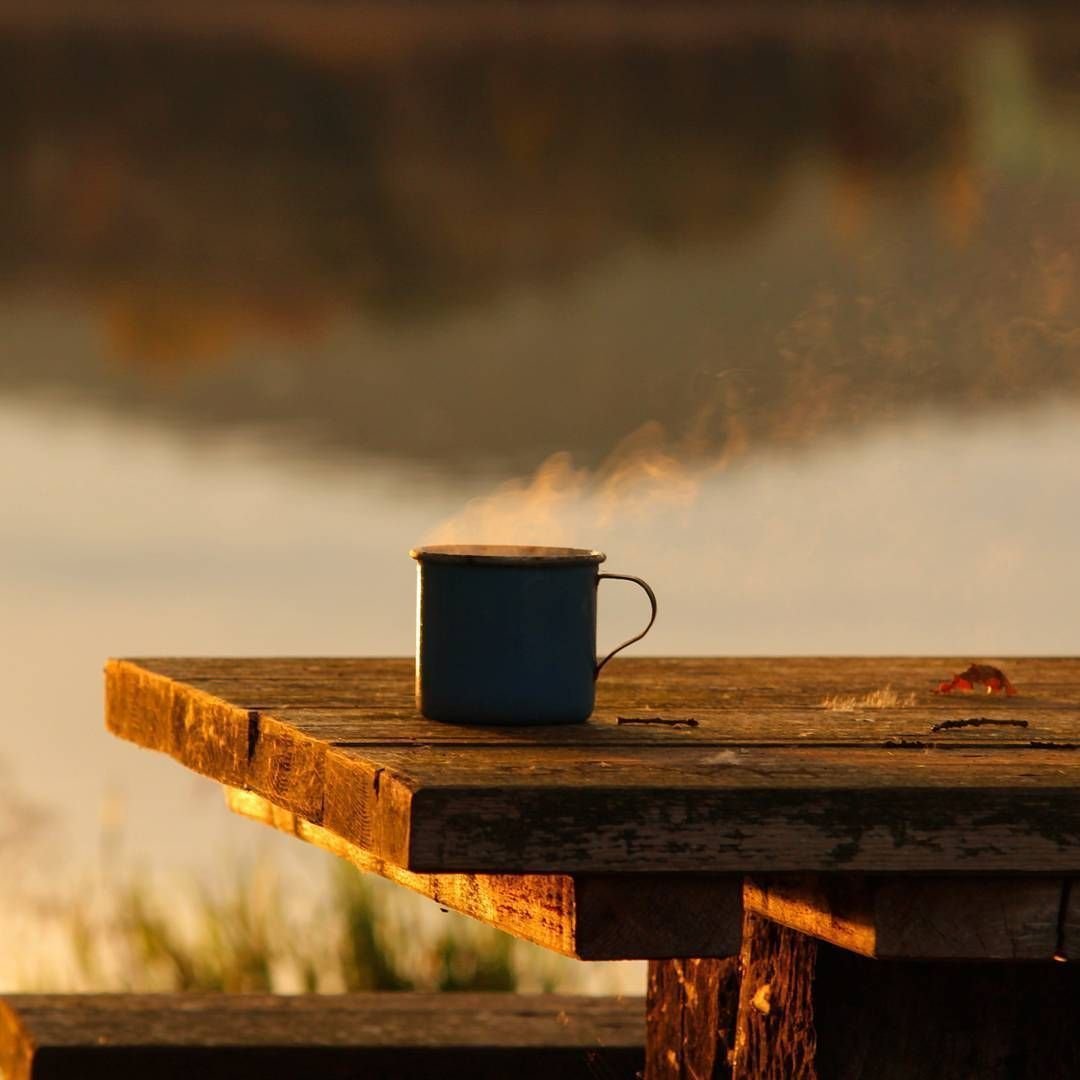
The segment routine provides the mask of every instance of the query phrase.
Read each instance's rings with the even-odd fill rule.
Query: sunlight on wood
[[[870,692],[861,696],[851,695],[830,695],[823,700],[822,707],[830,711],[851,712],[861,709],[880,709],[902,707],[913,707],[916,703],[916,694],[912,692],[901,695],[887,684],[884,688]]]

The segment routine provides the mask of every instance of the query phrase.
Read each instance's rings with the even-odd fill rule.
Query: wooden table
[[[968,664],[959,658],[731,659],[618,659],[604,672],[595,716],[585,725],[554,728],[479,728],[431,723],[414,713],[412,660],[286,659],[113,661],[107,667],[108,729],[225,784],[231,807],[513,934],[581,959],[649,959],[648,1077],[1080,1077],[1080,968],[1064,961],[1080,956],[1080,828],[1080,660],[1023,658],[1001,661],[1019,696],[934,694],[937,685]]]

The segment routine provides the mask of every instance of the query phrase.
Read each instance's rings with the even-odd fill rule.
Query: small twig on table
[[[1029,727],[1029,721],[1021,719],[1000,719],[981,717],[975,717],[966,719],[952,719],[940,722],[931,728],[931,733],[961,728],[991,726],[1003,726],[1025,728]]]
[[[626,717],[618,716],[616,725],[654,725],[670,727],[682,727],[695,728],[699,726],[699,722],[694,717],[686,718],[640,717]]]

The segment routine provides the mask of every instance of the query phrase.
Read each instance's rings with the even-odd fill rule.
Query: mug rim
[[[606,559],[606,555],[598,550],[576,548],[532,545],[459,544],[455,545],[425,545],[409,550],[410,557],[420,562],[465,563],[492,565],[597,565]]]

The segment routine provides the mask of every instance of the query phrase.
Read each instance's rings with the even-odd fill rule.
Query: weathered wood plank
[[[1077,685],[1025,684],[1026,693],[1012,697],[971,693],[937,694],[926,683],[913,687],[875,685],[759,686],[692,684],[654,686],[613,680],[609,686],[598,687],[594,722],[614,721],[615,715],[629,711],[682,713],[697,716],[697,710],[740,707],[758,710],[800,708],[872,716],[887,708],[926,710],[935,713],[969,710],[1014,711],[1025,709],[1068,710],[1077,713],[1080,689]],[[395,670],[390,680],[380,685],[351,678],[287,680],[268,678],[174,680],[253,709],[308,708],[326,711],[370,708],[374,706],[405,711],[413,709],[412,676]]]
[[[748,913],[742,957],[742,977],[733,1072],[736,1080],[905,1080],[914,1077],[937,1080],[976,1076],[982,1080],[1063,1080],[1080,1075],[1080,1027],[1075,1022],[1075,1004],[1080,998],[1080,966],[1050,962],[1039,963],[925,962],[869,959],[815,940],[788,928]]]
[[[925,960],[1051,960],[1063,950],[1060,924],[1063,896],[1069,880],[1058,878],[987,878],[983,877],[877,878],[850,875],[746,879],[743,903],[747,911],[870,958]]]
[[[1080,668],[1072,660],[1023,658],[1001,662],[1021,691],[1016,699],[983,694],[941,695],[933,693],[939,683],[968,662],[935,658],[635,658],[613,660],[598,684],[598,714],[629,705],[649,707],[665,704],[676,707],[729,705],[736,701],[759,708],[802,706],[813,708],[830,698],[843,707],[858,709],[887,689],[901,702],[914,695],[917,706],[945,710],[974,703],[987,708],[1039,705],[1077,709],[1080,705]],[[351,708],[372,704],[412,706],[414,661],[402,658],[305,660],[242,658],[217,660],[154,659],[134,661],[142,668],[252,707],[283,705]]]
[[[587,725],[540,729],[484,728],[438,724],[415,715],[411,699],[411,665],[406,661],[281,662],[310,670],[311,683],[298,686],[274,675],[278,661],[235,661],[242,673],[264,669],[267,674],[184,683],[174,680],[190,662],[198,670],[205,661],[154,661],[154,669],[118,661],[108,667],[108,724],[115,734],[168,753],[204,774],[259,791],[315,821],[321,817],[323,759],[327,746],[381,744],[634,746],[638,745],[844,745],[848,743],[910,750],[950,746],[1080,746],[1080,710],[1046,706],[1042,700],[1017,706],[1014,699],[980,699],[974,702],[923,694],[928,701],[916,706],[838,711],[822,708],[823,691],[812,692],[813,704],[792,708],[785,688],[719,688],[715,694],[735,696],[736,704],[723,704],[719,697],[705,708],[657,708],[655,700],[643,703],[629,688],[615,709],[602,707]],[[682,694],[706,693],[684,675]],[[301,706],[303,701],[322,701],[318,709]],[[755,704],[746,703],[755,695],[767,695]],[[343,698],[364,704],[346,707]],[[220,675],[225,662],[213,662]]]
[[[631,1078],[643,1065],[644,1001],[555,995],[473,994],[373,994],[288,996],[186,995],[23,995],[0,998],[0,1071],[9,1080],[98,1080],[135,1077],[175,1080],[195,1076],[208,1080],[257,1075],[264,1080],[302,1076],[336,1078],[384,1075],[417,1079],[453,1076],[547,1078],[554,1075],[592,1080],[598,1075]]]
[[[346,770],[355,765],[391,774],[405,786],[431,792],[527,790],[573,792],[601,789],[637,790],[649,794],[659,790],[688,789],[699,791],[755,790],[772,792],[922,790],[947,803],[953,793],[1029,790],[1070,791],[1080,779],[1080,769],[1073,755],[1052,750],[986,747],[912,751],[863,745],[671,746],[580,747],[559,745],[490,746],[369,744],[358,747],[332,747],[325,763]]]
[[[646,1018],[646,1080],[727,1080],[732,1076],[730,1059],[733,1051],[740,988],[739,957],[724,959],[699,959],[652,961],[649,966]]]
[[[734,1076],[735,1080],[844,1080],[976,1077],[992,1080],[1061,1080],[1079,1074],[1080,1036],[1073,1013],[1080,996],[1080,967],[1051,961],[1014,963],[866,959],[748,911],[738,973],[738,1010],[729,1072],[718,1049],[731,1046],[731,980],[671,962],[650,964],[646,1078]]]
[[[885,747],[920,748],[1007,745],[1025,747],[1040,743],[1070,744],[1080,751],[1080,709],[1003,708],[985,709],[980,706],[963,709],[881,709],[851,713],[804,707],[758,709],[740,706],[691,710],[620,710],[618,715],[600,712],[584,724],[531,728],[451,725],[418,717],[411,706],[325,710],[289,705],[259,709],[262,731],[275,722],[282,731],[344,746],[399,742],[405,745],[434,744],[473,746],[554,745],[578,746],[671,745],[845,745],[852,743]]]
[[[579,949],[587,948],[589,956],[580,954],[582,959],[727,958],[737,955],[741,939],[742,907],[742,884],[739,876],[698,873],[666,874],[635,874],[629,882],[624,874],[574,874]]]
[[[474,729],[432,724],[410,713],[411,662],[374,660],[112,662],[108,669],[108,724],[113,731],[230,785],[247,788],[391,862],[424,872],[708,872],[849,870],[911,872],[1080,872],[1080,795],[1075,708],[1080,661],[1027,659],[1002,662],[1026,697],[964,699],[929,695],[925,687],[960,661],[808,658],[795,660],[626,660],[606,686],[626,695],[616,715],[633,717],[665,699],[714,701],[690,726],[623,724],[603,709],[590,724],[552,729]],[[885,669],[900,689],[917,678],[927,704],[838,712],[820,707],[831,689],[872,687]],[[368,704],[343,710],[296,708],[296,677],[307,695],[354,693]],[[247,706],[276,685],[283,701],[277,713]],[[782,705],[798,692],[819,703],[815,709]],[[242,703],[216,695],[252,686]],[[201,688],[176,680],[182,676],[204,680]]]
[[[658,688],[687,686],[817,688],[825,686],[852,691],[860,684],[871,690],[891,681],[894,687],[909,683],[930,687],[971,664],[971,656],[711,657],[648,657],[616,658],[606,669],[598,688],[608,685],[654,685]],[[262,681],[312,676],[320,680],[368,678],[382,683],[395,677],[412,677],[414,660],[410,657],[152,657],[133,660],[141,666],[178,680],[247,678]],[[1023,693],[1030,683],[1075,687],[1080,681],[1080,666],[1076,658],[1060,657],[979,658],[1001,666]]]
[[[817,1049],[813,989],[813,978],[819,946],[814,939],[773,922],[746,913],[740,963],[739,999],[732,1057],[732,1080],[827,1080],[833,1080],[831,1074],[820,1074],[816,1067]]]
[[[833,870],[913,873],[1080,871],[1080,793],[1071,756],[1050,751],[965,750],[920,752],[793,747],[731,749],[707,753],[685,748],[596,753],[570,748],[537,748],[524,755],[519,750],[367,747],[331,750],[327,756],[324,822],[328,828],[400,865],[424,871],[529,872],[770,872]]]
[[[363,871],[375,873],[489,925],[563,954],[585,960],[616,960],[679,956],[735,956],[741,940],[741,878],[700,875],[640,875],[630,887],[621,876],[589,875],[550,875],[416,874],[393,865],[253,793],[230,788],[226,789],[227,805],[236,813],[289,833],[342,858]]]
[[[746,878],[744,882],[744,908],[746,912],[815,938],[827,941],[864,956],[874,956],[878,947],[872,897],[873,885],[863,876],[793,875],[789,877]]]
[[[249,740],[253,737],[257,717],[246,709],[197,689],[188,687],[132,662],[112,660],[106,667],[106,725],[112,733],[142,746],[169,754],[190,768],[228,784],[242,784],[246,776]]]
[[[743,745],[858,743],[885,745],[1020,745],[1080,742],[1080,688],[1071,703],[1037,698],[949,697],[923,692],[914,706],[827,709],[821,704],[829,698],[822,686],[805,694],[787,686],[708,686],[684,677],[674,680],[671,708],[655,696],[645,701],[633,685],[603,697],[595,716],[585,725],[532,729],[455,726],[431,722],[414,714],[411,667],[407,661],[339,661],[340,674],[312,662],[311,682],[298,685],[276,676],[277,662],[235,661],[243,672],[262,665],[267,674],[209,680],[176,681],[185,663],[154,661],[155,668],[117,661],[108,667],[110,723],[116,732],[166,750],[175,749],[176,736],[188,733],[196,749],[200,716],[216,727],[214,749],[236,768],[261,733],[276,739],[280,750],[288,750],[288,738],[352,745],[399,742],[492,745],[534,744],[589,745],[732,743]],[[186,710],[170,727],[163,712],[152,723],[146,713],[152,708]],[[231,725],[223,725],[218,712],[223,702],[233,708]],[[697,696],[700,708],[689,707]]]

